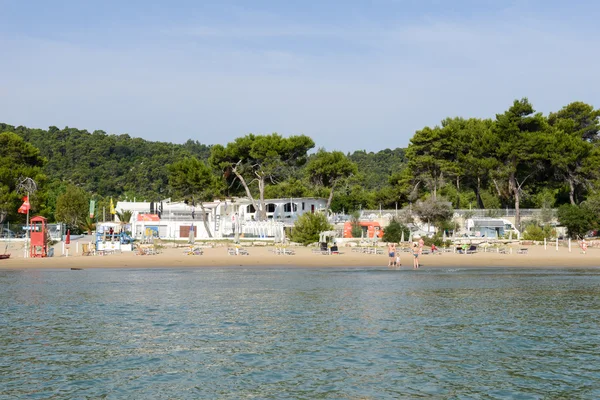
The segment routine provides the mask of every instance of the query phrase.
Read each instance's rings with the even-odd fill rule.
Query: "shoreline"
[[[226,246],[218,246],[213,248],[203,248],[204,255],[185,255],[185,248],[165,248],[157,255],[137,255],[133,252],[125,252],[102,256],[85,256],[78,254],[67,257],[58,255],[55,248],[55,256],[47,258],[23,258],[23,248],[13,247],[6,252],[13,253],[9,259],[0,260],[0,270],[45,269],[62,269],[79,268],[83,269],[104,268],[109,269],[162,268],[242,267],[290,267],[315,268],[338,267],[388,268],[388,258],[386,254],[368,254],[355,252],[349,247],[340,248],[341,255],[325,255],[318,253],[313,253],[311,248],[301,247],[287,247],[295,251],[295,255],[280,255],[273,253],[273,246],[247,247],[249,255],[229,255]],[[450,267],[459,268],[600,268],[600,248],[589,248],[586,254],[582,254],[579,248],[575,248],[569,253],[567,248],[549,248],[545,250],[542,245],[527,246],[528,254],[518,254],[517,250],[526,246],[512,246],[512,254],[503,254],[492,251],[472,254],[443,253],[439,254],[423,254],[419,258],[422,265],[421,269]],[[413,256],[406,252],[400,252],[402,266],[399,270],[412,270]]]

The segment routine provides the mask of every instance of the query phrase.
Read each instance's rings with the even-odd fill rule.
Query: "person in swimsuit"
[[[420,253],[418,244],[415,242],[414,241],[412,248],[412,252],[414,257],[413,262],[413,267],[414,269],[418,269],[419,267],[419,262],[418,257]]]
[[[394,243],[388,243],[388,253],[389,259],[388,266],[396,266],[396,257],[395,259],[396,253],[396,244]]]

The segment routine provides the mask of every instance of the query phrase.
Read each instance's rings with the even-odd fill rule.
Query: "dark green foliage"
[[[316,154],[312,156],[305,169],[307,175],[310,181],[315,185],[329,189],[329,194],[326,209],[330,209],[336,186],[343,180],[357,174],[358,170],[356,164],[351,161],[340,151],[327,152],[321,148]]]
[[[292,230],[290,239],[295,242],[305,245],[318,242],[320,232],[331,230],[332,226],[328,223],[326,215],[322,213],[306,213],[298,218]]]
[[[89,219],[89,203],[90,197],[86,191],[73,185],[68,185],[65,192],[58,197],[56,203],[56,209],[55,216],[58,221],[66,223],[72,233],[79,233],[79,229],[87,229],[87,224],[86,219]]]
[[[452,217],[453,211],[450,203],[443,200],[435,200],[431,198],[425,199],[427,200],[417,202],[413,207],[413,211],[418,215],[420,219],[440,229],[441,230],[448,226],[448,223]]]
[[[38,185],[42,185],[46,181],[46,177],[43,171],[45,160],[40,154],[37,148],[26,142],[17,134],[10,132],[0,132],[0,224],[5,220],[12,221],[18,220],[25,221],[25,217],[21,214],[16,213],[22,202],[23,193],[17,193],[17,185],[20,179],[27,177],[33,179]],[[45,199],[43,192],[37,192],[30,195],[31,213],[39,213],[44,209],[42,205]]]
[[[404,233],[404,240],[408,240],[410,234],[410,230],[405,226],[395,219],[392,219],[387,227],[384,228],[384,234],[382,240],[385,242],[390,242],[399,243]]]
[[[13,136],[3,136],[4,144],[0,143],[0,220],[4,216],[11,222],[24,220],[16,212],[22,197],[14,191],[17,176],[31,176],[40,188],[31,199],[32,211],[53,220],[57,197],[72,183],[96,199],[100,217],[111,196],[116,201],[126,198],[153,201],[171,197],[184,197],[181,186],[169,185],[169,173],[166,167],[188,157],[206,161],[209,157],[216,170],[215,175],[225,177],[225,196],[247,195],[253,197],[257,210],[261,193],[270,198],[305,197],[311,196],[327,198],[334,193],[330,207],[335,213],[381,208],[390,209],[414,206],[424,199],[444,196],[455,208],[556,207],[566,203],[581,204],[595,196],[600,183],[600,111],[585,103],[575,102],[546,117],[536,112],[526,98],[514,102],[509,109],[492,119],[464,118],[445,118],[438,126],[421,128],[414,135],[408,149],[387,149],[377,152],[356,151],[346,155],[321,151],[309,156],[308,152],[314,145],[313,139],[305,136],[245,135],[228,144],[209,146],[190,140],[183,144],[148,141],[126,135],[109,135],[104,132],[52,127],[44,130],[0,124],[0,133],[15,132]],[[439,226],[445,225],[440,221],[423,216]]]
[[[554,229],[549,225],[543,227],[536,223],[532,223],[527,226],[523,234],[523,239],[527,240],[542,241],[545,239],[543,238],[549,239],[555,237],[556,233]]]
[[[597,215],[585,206],[566,204],[558,208],[557,216],[560,224],[566,227],[568,235],[572,238],[584,237],[591,230],[598,227],[598,219]]]
[[[380,189],[387,185],[389,177],[393,174],[406,167],[407,160],[405,154],[406,149],[400,148],[391,149],[387,148],[378,152],[367,152],[363,150],[356,151],[348,155],[348,158],[355,163],[361,176],[360,179],[361,184],[368,190]]]
[[[44,171],[53,180],[72,183],[92,194],[118,198],[126,193],[151,200],[168,197],[168,174],[165,166],[186,156],[194,156],[204,160],[208,158],[210,147],[191,140],[182,145],[163,142],[152,142],[137,138],[132,138],[128,135],[110,135],[102,131],[90,132],[67,127],[62,130],[52,126],[47,130],[16,127],[0,123],[0,132],[13,131],[39,150],[41,155],[48,160]]]
[[[452,245],[452,241],[450,240],[443,241],[443,233],[438,232],[437,234],[430,238],[426,236],[424,237],[423,238],[424,246],[430,247],[433,244],[439,248],[443,247],[447,247]]]
[[[284,181],[283,181],[277,185],[268,185],[265,189],[265,197],[270,199],[283,198],[313,197],[315,194],[307,182],[294,178],[290,178]]]
[[[306,163],[308,150],[314,147],[314,140],[304,135],[292,136],[285,138],[276,133],[268,135],[257,135],[251,134],[238,138],[224,146],[219,144],[212,147],[209,162],[216,169],[222,172],[228,183],[228,188],[235,188],[234,183],[239,182],[258,213],[259,220],[266,220],[266,206],[264,200],[265,186],[273,185],[294,175],[294,173]],[[256,184],[259,200],[255,200],[255,193],[252,188]],[[241,189],[238,185],[237,195]]]

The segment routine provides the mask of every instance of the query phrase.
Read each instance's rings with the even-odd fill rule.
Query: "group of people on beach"
[[[393,267],[398,268],[401,266],[401,262],[399,254],[396,247],[396,243],[388,243],[388,257],[389,255],[388,267]],[[424,242],[423,238],[420,238],[418,242],[412,242],[411,252],[413,256],[413,269],[417,269],[420,267],[419,260],[419,255],[421,255],[423,250]]]

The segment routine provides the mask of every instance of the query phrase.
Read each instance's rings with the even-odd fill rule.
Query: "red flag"
[[[27,196],[23,198],[23,204],[19,207],[18,212],[19,213],[26,214],[30,209],[30,205],[29,201],[28,196]]]
[[[71,229],[67,230],[67,232],[65,240],[65,244],[70,244],[70,230]]]

